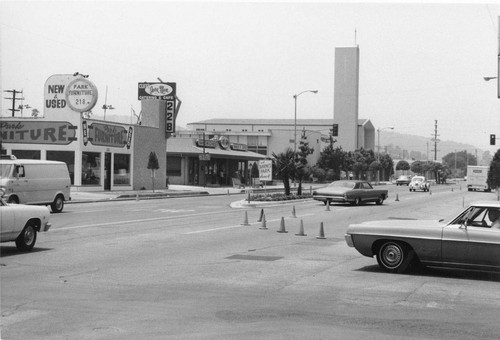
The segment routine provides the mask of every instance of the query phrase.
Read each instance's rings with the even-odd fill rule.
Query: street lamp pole
[[[294,155],[296,154],[297,144],[297,101],[297,97],[304,93],[308,92],[315,93],[315,94],[318,93],[318,90],[306,90],[294,95],[293,96],[295,104],[294,117]]]

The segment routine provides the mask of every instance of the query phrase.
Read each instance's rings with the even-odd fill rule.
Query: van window
[[[16,165],[14,169],[13,176],[14,177],[25,177],[25,175],[24,166],[20,166]]]

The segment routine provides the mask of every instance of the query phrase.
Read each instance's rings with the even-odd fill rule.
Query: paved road
[[[387,274],[380,271],[374,259],[363,257],[344,243],[343,235],[348,224],[369,219],[396,218],[440,218],[453,213],[472,200],[487,198],[496,199],[495,195],[438,188],[431,193],[409,193],[406,188],[391,188],[391,197],[382,207],[371,204],[359,207],[334,205],[329,212],[321,203],[313,201],[283,204],[264,208],[268,230],[259,229],[260,208],[230,209],[230,203],[245,196],[222,196],[161,200],[76,204],[67,205],[63,214],[52,214],[54,227],[49,233],[40,235],[35,252],[20,255],[11,244],[1,244],[1,281],[2,339],[154,339],[177,338],[202,339],[210,338],[241,339],[267,338],[272,339],[329,339],[336,338],[399,339],[403,338],[456,339],[495,339],[500,333],[498,318],[500,314],[500,275],[446,270],[428,269],[403,275]],[[317,239],[320,221],[324,223],[325,240]],[[306,236],[296,236],[302,219]],[[283,217],[287,233],[278,233]],[[244,227],[245,212],[250,225]],[[297,218],[291,217],[294,208]]]

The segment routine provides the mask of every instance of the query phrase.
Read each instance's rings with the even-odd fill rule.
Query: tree
[[[400,160],[396,165],[396,170],[399,170],[406,171],[410,170],[410,166],[408,162],[404,160]]]
[[[151,152],[149,155],[149,158],[147,166],[148,169],[151,169],[152,173],[152,181],[153,193],[155,190],[154,182],[155,174],[155,170],[159,169],[159,163],[158,158],[155,152]]]
[[[423,163],[420,161],[416,161],[411,164],[410,168],[412,172],[422,175],[424,173],[423,168]]]
[[[278,177],[283,180],[285,191],[285,195],[290,195],[290,179],[293,175],[295,170],[295,161],[294,163],[295,156],[295,152],[291,148],[287,148],[286,151],[278,154],[273,153],[273,163],[275,166]]]
[[[465,174],[466,172],[467,165],[478,165],[477,160],[474,155],[469,153],[465,150],[457,152],[449,153],[442,158],[442,164],[446,166],[451,169],[455,169],[462,174]],[[455,173],[455,177],[459,174]]]
[[[388,180],[390,176],[394,173],[394,162],[391,157],[391,156],[387,154],[382,154],[384,155],[380,155],[380,162],[383,172],[382,176],[382,180]]]
[[[309,176],[311,172],[308,166],[307,156],[313,153],[314,149],[310,147],[308,141],[307,143],[307,138],[305,129],[303,129],[299,146],[299,151],[296,156],[295,161],[295,177],[299,183],[297,191],[297,195],[302,195],[302,181]]]
[[[251,168],[251,172],[250,170],[252,181],[252,186],[254,183],[254,178],[259,178],[259,171],[258,167],[257,162],[254,162]]]
[[[487,183],[491,189],[500,189],[500,148],[495,154],[490,164],[489,170],[488,172]]]

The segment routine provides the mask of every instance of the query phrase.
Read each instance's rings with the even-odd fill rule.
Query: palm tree
[[[290,180],[293,176],[295,171],[295,153],[291,148],[287,148],[284,152],[277,154],[273,153],[273,161],[275,165],[278,176],[283,180],[285,191],[285,195],[290,195]]]

